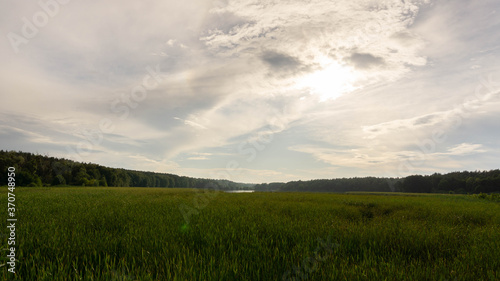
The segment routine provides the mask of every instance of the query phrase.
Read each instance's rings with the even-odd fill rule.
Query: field
[[[408,195],[291,193],[257,193],[235,194],[178,189],[122,188],[17,188],[15,192],[18,221],[16,225],[18,263],[16,267],[16,280],[298,280],[500,280],[500,203],[461,195]],[[1,212],[4,226],[2,236],[2,280],[13,280],[4,263],[7,244],[6,228],[7,190],[2,188],[0,199],[6,210]]]

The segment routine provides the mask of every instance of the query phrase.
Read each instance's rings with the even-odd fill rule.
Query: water
[[[255,191],[253,190],[229,190],[224,192],[228,193],[252,193]]]

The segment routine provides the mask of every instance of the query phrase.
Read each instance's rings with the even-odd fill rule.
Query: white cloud
[[[447,154],[452,155],[465,155],[479,153],[483,153],[487,151],[483,149],[482,150],[482,145],[480,144],[463,143],[456,146],[449,148]]]
[[[175,39],[170,39],[165,43],[169,46],[174,46],[174,44],[175,44],[177,40]]]
[[[174,119],[182,121],[187,125],[197,129],[201,129],[205,130],[208,129],[208,128],[194,121],[188,120],[184,120],[180,118],[176,117]],[[194,118],[198,119],[195,117],[194,117]]]
[[[361,61],[352,59],[360,54],[366,57],[378,58],[379,62],[375,72],[365,71],[364,66],[358,69],[362,77],[358,78],[357,88],[384,81],[388,82],[398,80],[410,70],[409,66],[421,66],[426,64],[426,59],[417,53],[423,46],[423,40],[408,30],[418,12],[418,6],[424,1],[387,1],[382,4],[359,1],[339,2],[333,5],[328,1],[281,1],[280,2],[249,0],[247,1],[230,1],[227,6],[212,9],[211,12],[217,14],[231,14],[244,20],[226,31],[214,28],[203,39],[216,55],[223,56],[253,57],[271,50],[277,54],[294,60],[297,65],[304,64],[298,71],[303,71],[307,67],[312,71],[320,71],[333,64],[338,63],[352,64],[354,66],[361,66]],[[351,90],[340,90],[346,92]]]

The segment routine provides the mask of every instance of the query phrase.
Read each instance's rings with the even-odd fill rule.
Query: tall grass
[[[19,258],[16,280],[282,280],[284,276],[290,280],[500,280],[500,205],[495,202],[464,196],[382,196],[355,194],[279,193],[228,194],[219,193],[186,224],[179,209],[180,204],[190,205],[197,191],[181,189],[108,188],[17,188],[16,193],[18,223],[16,228]],[[15,279],[4,267],[1,275],[3,280]],[[336,247],[322,248],[318,260],[318,246],[326,243]],[[4,189],[0,195],[0,202],[7,204],[6,193]],[[8,245],[4,236],[1,245]],[[309,259],[313,264],[303,264]],[[7,216],[2,212],[4,222]]]

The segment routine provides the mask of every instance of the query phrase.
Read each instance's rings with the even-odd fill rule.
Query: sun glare
[[[330,61],[329,63],[322,63],[322,69],[307,75],[299,80],[296,85],[299,89],[309,89],[311,94],[319,95],[321,101],[336,99],[344,93],[357,89],[353,85],[356,78],[356,74],[352,68],[342,65],[334,61]]]

